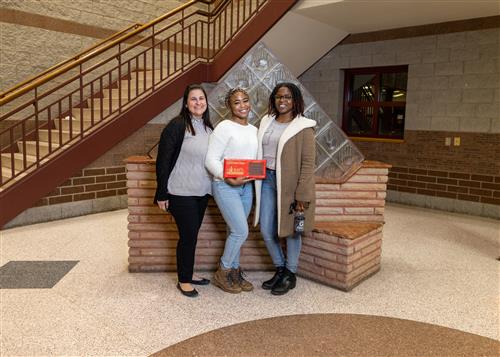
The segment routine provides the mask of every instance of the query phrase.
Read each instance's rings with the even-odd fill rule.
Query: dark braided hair
[[[182,105],[181,110],[179,116],[182,117],[186,125],[187,130],[194,136],[196,135],[192,122],[191,115],[189,111],[187,106],[190,92],[197,89],[201,90],[203,93],[207,102],[207,108],[202,116],[204,127],[205,125],[205,131],[207,127],[213,130],[213,126],[210,120],[209,112],[208,107],[208,98],[206,92],[202,86],[198,84],[192,84],[187,86],[184,92]]]
[[[236,93],[240,92],[244,94],[248,97],[250,97],[249,96],[248,92],[244,89],[240,87],[236,87],[234,88],[229,90],[226,95],[225,98],[225,103],[227,108],[230,109],[230,97]]]
[[[277,93],[280,88],[285,87],[289,89],[292,95],[293,106],[292,109],[292,119],[299,115],[304,115],[304,108],[305,106],[303,97],[301,92],[297,85],[293,83],[289,82],[283,82],[277,84],[274,88],[269,98],[268,111],[268,115],[273,115],[278,118],[279,112],[276,106],[276,102],[275,97]]]

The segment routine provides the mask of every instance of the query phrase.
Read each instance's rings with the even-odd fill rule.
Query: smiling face
[[[246,120],[249,114],[250,110],[250,105],[249,96],[243,92],[237,91],[231,95],[228,102],[230,111],[231,110],[233,118],[241,119]]]
[[[275,106],[279,115],[283,115],[291,113],[293,109],[293,98],[292,93],[288,87],[284,86],[283,86],[278,89],[274,98],[275,102]]]
[[[189,92],[187,102],[187,107],[192,116],[199,118],[201,118],[204,113],[207,109],[207,102],[204,93],[201,89],[194,89]]]

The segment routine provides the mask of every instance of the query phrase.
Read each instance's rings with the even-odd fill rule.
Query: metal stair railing
[[[123,112],[166,85],[200,62],[210,63],[217,55],[269,0],[193,0],[144,25],[135,24],[79,54],[0,94],[0,190],[23,176],[28,175],[49,160],[60,154],[71,145],[81,140],[102,125],[118,118]]]

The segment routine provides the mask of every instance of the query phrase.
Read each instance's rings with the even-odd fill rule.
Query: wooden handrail
[[[118,44],[124,42],[130,38],[160,22],[167,18],[172,16],[200,1],[201,0],[191,0],[185,4],[180,6],[175,9],[168,12],[160,17],[153,20],[148,23],[136,28],[136,29],[117,38],[101,48],[86,54],[74,61],[72,59],[64,62],[71,62],[64,65],[59,64],[53,67],[60,67],[60,68],[37,79],[32,83],[22,88],[13,90],[12,89],[5,92],[0,95],[0,105],[3,105],[26,93],[35,88],[68,71],[106,51]],[[200,2],[211,4],[218,0],[204,0]],[[202,13],[199,9],[196,13]],[[220,1],[225,4],[226,0]]]

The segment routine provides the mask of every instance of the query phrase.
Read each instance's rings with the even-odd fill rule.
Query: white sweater
[[[220,122],[209,137],[209,143],[205,163],[207,170],[213,175],[215,180],[223,180],[223,167],[224,159],[256,159],[258,146],[257,133],[257,128],[251,124],[243,125],[237,123],[231,120],[225,120]]]

